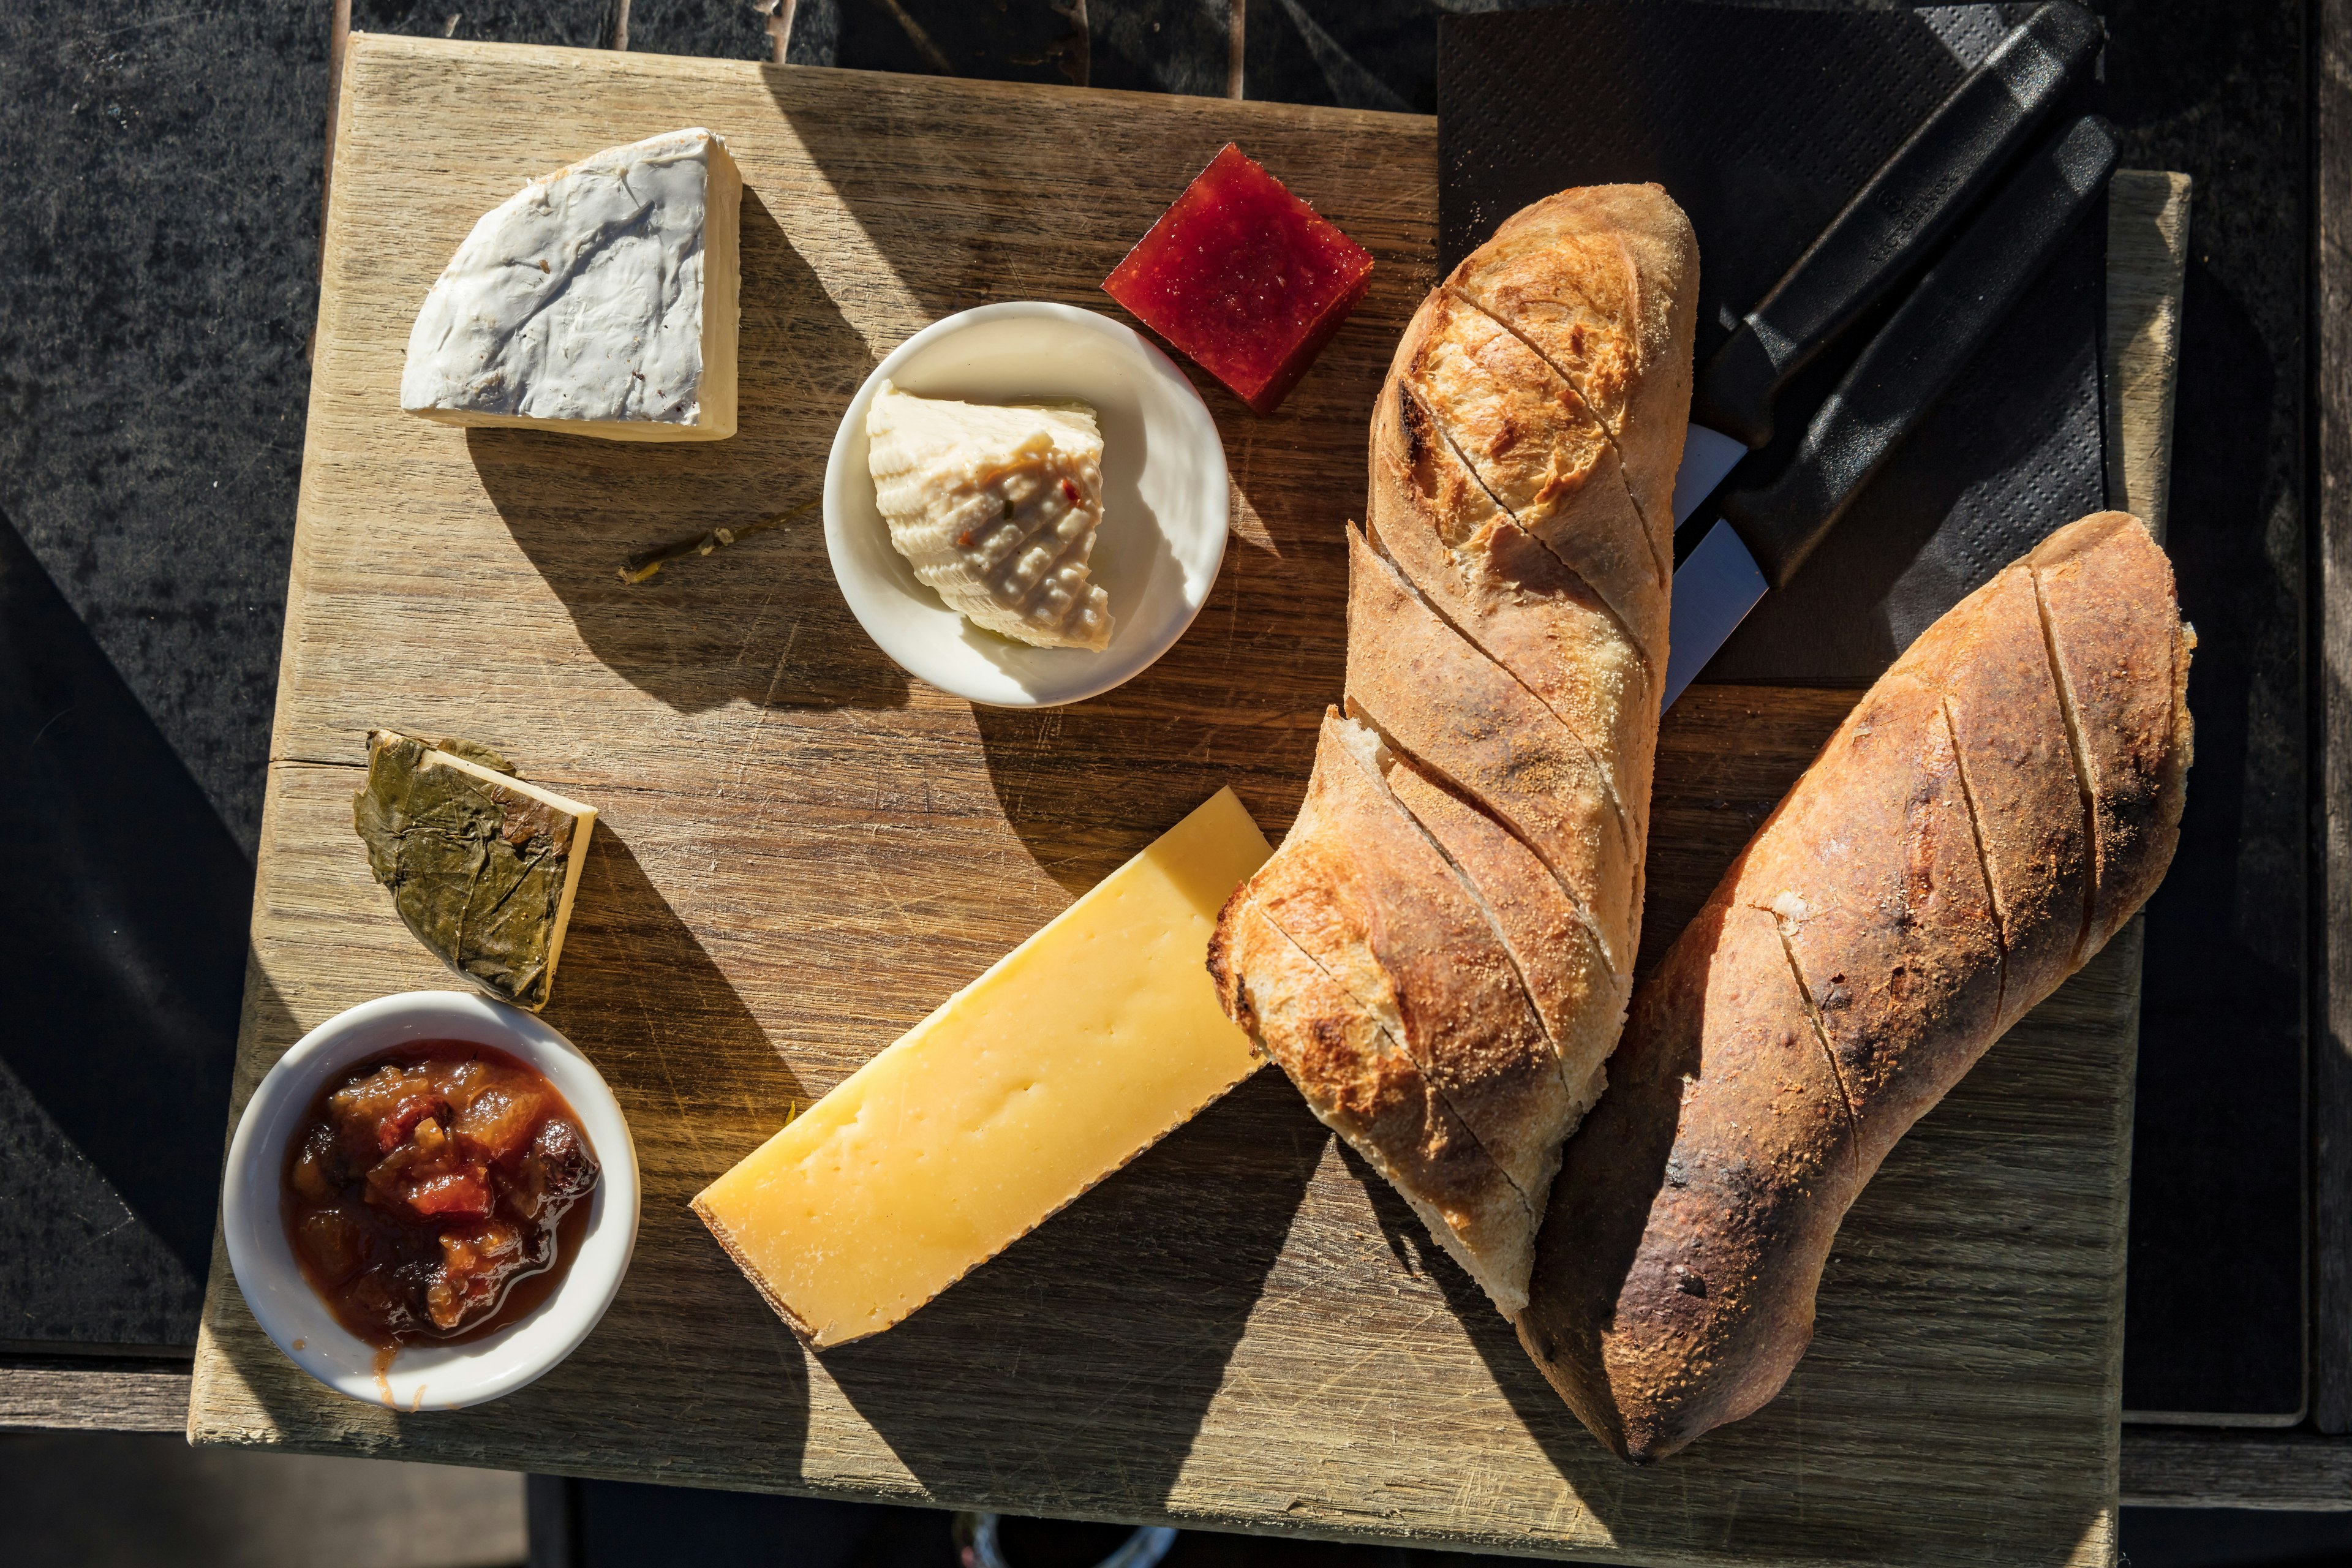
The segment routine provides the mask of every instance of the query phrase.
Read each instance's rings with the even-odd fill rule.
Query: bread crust
[[[2180,784],[2192,754],[2185,688],[2194,636],[2184,636],[2175,607],[2171,564],[2135,517],[2111,510],[2093,515],[2045,540],[2027,559],[2075,731],[2093,807],[2094,887],[2078,964],[2100,949],[2152,892],[2176,848],[2185,794]]]
[[[2179,621],[2168,563],[2137,519],[2103,513],[2070,525],[1948,613],[1874,685],[1727,872],[1704,910],[1636,992],[1607,1094],[1570,1142],[1539,1242],[1521,1341],[1593,1433],[1624,1458],[1654,1460],[1776,1394],[1806,1349],[1820,1273],[1845,1209],[1903,1133],[1957,1082],[2000,1034],[2082,963],[2158,883],[2176,841],[2192,734],[2182,696],[2193,637]],[[1809,1041],[1822,1071],[1801,1071],[1796,1045]]]
[[[1672,1451],[1705,1429],[1751,1413],[1776,1394],[1811,1341],[1813,1292],[1802,1283],[1818,1276],[1845,1208],[1859,1187],[1853,1124],[1825,1050],[1811,1026],[1771,914],[1721,900],[1706,907],[1660,971],[1639,988],[1605,1094],[1571,1141],[1541,1237],[1530,1305],[1516,1322],[1524,1347],[1583,1423],[1622,1457],[1646,1458]],[[1706,1135],[1736,1123],[1745,1137]]]
[[[1601,1094],[1631,984],[1667,623],[1671,542],[1649,526],[1634,497],[1643,487],[1670,492],[1688,402],[1691,306],[1660,292],[1696,286],[1696,257],[1686,224],[1656,192],[1580,207],[1588,224],[1638,218],[1641,233],[1584,235],[1556,220],[1550,237],[1612,275],[1592,282],[1595,309],[1633,312],[1611,329],[1627,347],[1605,385],[1618,418],[1667,420],[1664,436],[1611,430],[1564,372],[1497,317],[1456,291],[1433,290],[1402,338],[1371,418],[1366,531],[1349,524],[1349,651],[1345,716],[1328,715],[1307,801],[1284,845],[1226,910],[1210,952],[1222,999],[1299,1087],[1312,1108],[1391,1181],[1507,1315],[1519,1310],[1561,1142]],[[1664,467],[1658,475],[1629,470],[1629,450]]]
[[[1640,861],[1632,823],[1619,811],[1597,757],[1519,681],[1444,623],[1369,546],[1360,530],[1349,528],[1350,625],[1365,629],[1349,637],[1347,683],[1350,711],[1363,713],[1387,741],[1423,772],[1452,782],[1531,847],[1552,871],[1601,942],[1612,967],[1629,968],[1638,941],[1638,912],[1630,900]]]
[[[1673,484],[1680,460],[1692,388],[1691,343],[1697,301],[1697,248],[1686,216],[1655,184],[1571,188],[1532,205],[1502,224],[1494,238],[1464,260],[1445,282],[1448,289],[1512,330],[1565,377],[1612,437],[1645,525],[1671,552]]]
[[[1491,504],[1453,546],[1417,477],[1432,469],[1445,476],[1438,488],[1479,489],[1465,472],[1457,485],[1445,471],[1463,472],[1449,448],[1409,450],[1400,388],[1392,382],[1383,389],[1374,427],[1396,439],[1375,439],[1374,452],[1383,482],[1373,485],[1367,539],[1443,619],[1525,684],[1601,763],[1621,815],[1646,809],[1654,753],[1658,690],[1652,661],[1625,623],[1568,563]]]
[[[1905,662],[1942,700],[1978,833],[2000,936],[2003,981],[1997,1030],[2004,1030],[2026,1011],[2026,999],[2052,990],[2076,963],[2088,844],[2083,801],[2030,573],[2010,570],[1998,574],[1931,626],[1905,656]]]
[[[1599,1098],[1606,1083],[1605,1063],[1615,1046],[1624,1016],[1627,985],[1552,874],[1528,847],[1467,799],[1405,765],[1396,765],[1387,774],[1391,793],[1436,844],[1492,917],[1495,926],[1518,963],[1533,1002],[1557,1052],[1559,1077],[1570,1103],[1572,1127]]]
[[[1325,718],[1308,795],[1286,848],[1249,884],[1252,901],[1407,1053],[1433,1089],[1491,1157],[1533,1211],[1540,1213],[1571,1115],[1551,1043],[1530,1002],[1515,959],[1449,861],[1391,795],[1374,757],[1376,740],[1334,710]],[[1524,1278],[1510,1281],[1513,1295],[1524,1294]]]
[[[2001,984],[2001,942],[1940,692],[1901,669],[1880,680],[1828,743],[1812,769],[1829,782],[1792,791],[1750,847],[1730,898],[1771,915],[1855,1116],[1864,1177],[1898,1137],[1964,1073],[1996,1035]]]
[[[1427,299],[1409,325],[1391,370],[1402,413],[1417,421],[1424,419],[1497,505],[1570,566],[1637,636],[1647,657],[1660,658],[1672,545],[1652,537],[1633,500],[1616,444],[1568,381],[1496,321],[1441,289]],[[1391,431],[1386,424],[1374,427],[1376,442]]]
[[[1244,885],[1227,904],[1211,941],[1208,963],[1223,1006],[1297,1085],[1316,1116],[1340,1134],[1404,1196],[1436,1237],[1507,1315],[1523,1308],[1536,1225],[1525,1200],[1392,1038],[1265,914]]]

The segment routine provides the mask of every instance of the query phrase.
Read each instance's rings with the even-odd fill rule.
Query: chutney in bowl
[[[512,1392],[557,1364],[588,1336],[618,1290],[634,1248],[640,1199],[635,1151],[619,1105],[590,1060],[543,1019],[479,994],[441,990],[376,998],[328,1020],[290,1048],[254,1091],[232,1139],[223,1197],[223,1230],[237,1287],[264,1332],[305,1371],[347,1395],[402,1410],[457,1409]]]
[[[345,1329],[387,1352],[425,1339],[448,1342],[486,1335],[530,1312],[559,1284],[579,1246],[600,1168],[592,1146],[561,1092],[532,1068],[496,1047],[459,1038],[409,1045],[347,1070],[321,1089],[289,1147],[282,1205],[289,1238],[305,1277]]]

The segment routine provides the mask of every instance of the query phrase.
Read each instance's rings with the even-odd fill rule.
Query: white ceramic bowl
[[[616,1293],[632,1255],[639,1215],[639,1182],[634,1145],[619,1106],[593,1065],[556,1030],[534,1016],[473,993],[436,991],[400,994],[361,1004],[318,1026],[289,1049],[261,1081],[240,1120],[229,1148],[223,1196],[223,1222],[230,1264],[244,1299],[265,1332],[302,1369],[345,1395],[402,1410],[460,1408],[501,1396],[533,1381],[566,1357],[599,1321]],[[494,1334],[446,1346],[422,1342],[403,1347],[380,1384],[373,1348],[342,1328],[304,1279],[287,1236],[280,1204],[286,1151],[314,1099],[335,1076],[389,1048],[437,1038],[462,1039],[504,1049],[544,1075],[570,1103],[601,1166],[580,1251],[558,1286],[534,1310]]]
[[[972,702],[1006,707],[1050,707],[1098,695],[1146,669],[1182,635],[1208,597],[1222,561],[1229,526],[1228,472],[1215,422],[1186,377],[1163,353],[1125,325],[1090,310],[1050,302],[1023,301],[979,307],[934,322],[885,357],[851,402],[832,447],[824,487],[825,537],[833,572],[856,616],[877,645],[909,674]],[[921,584],[890,542],[869,469],[866,418],[875,391],[886,377],[909,394],[990,404],[1076,397],[1097,410],[1104,439],[1104,518],[1090,563],[1094,580],[1107,590],[1116,627],[1105,651],[1034,647],[976,628]]]

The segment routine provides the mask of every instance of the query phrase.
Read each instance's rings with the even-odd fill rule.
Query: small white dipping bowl
[[[1184,634],[1214,585],[1230,526],[1227,468],[1215,422],[1182,372],[1132,330],[1097,312],[1056,303],[1021,300],[982,307],[938,321],[900,345],[876,368],[848,406],[831,450],[824,498],[826,545],[836,581],[859,623],[883,650],[909,674],[972,702],[1006,707],[1051,707],[1098,695],[1146,669]],[[1096,408],[1104,439],[1104,514],[1090,563],[1093,580],[1107,591],[1116,626],[1105,650],[1034,647],[976,628],[919,582],[890,541],[869,468],[866,416],[876,389],[887,378],[906,393],[986,405],[1073,397]]]
[[[261,1081],[240,1120],[228,1151],[222,1217],[230,1263],[242,1295],[265,1333],[302,1369],[343,1394],[404,1411],[459,1408],[494,1399],[524,1386],[563,1360],[597,1324],[616,1293],[632,1255],[639,1215],[638,1167],[625,1120],[599,1072],[575,1047],[537,1016],[474,994],[436,990],[396,994],[361,1004],[318,1026],[289,1049]],[[433,1039],[464,1040],[503,1049],[544,1075],[571,1105],[601,1167],[581,1248],[556,1288],[531,1312],[491,1335],[446,1345],[422,1342],[403,1346],[380,1384],[373,1347],[343,1329],[301,1274],[282,1221],[281,1196],[288,1148],[319,1092],[341,1074],[385,1050]]]

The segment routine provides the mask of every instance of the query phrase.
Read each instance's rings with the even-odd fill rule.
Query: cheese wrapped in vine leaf
[[[370,733],[368,781],[354,801],[354,823],[376,880],[392,891],[395,909],[413,933],[464,979],[502,1000],[536,1011],[549,999],[596,810],[522,781],[508,760],[488,747],[457,738],[432,742],[379,729]]]

